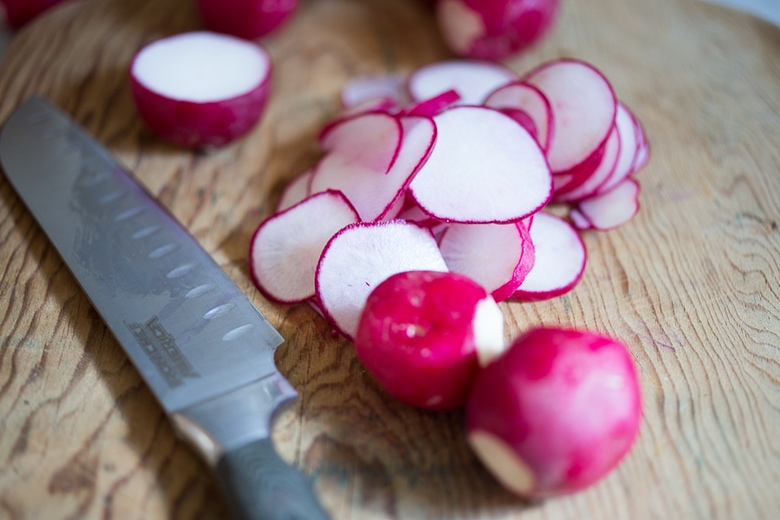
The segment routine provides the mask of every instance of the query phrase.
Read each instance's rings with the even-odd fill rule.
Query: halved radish
[[[553,174],[564,172],[583,162],[602,147],[613,127],[617,108],[617,100],[610,84],[603,74],[590,64],[578,60],[562,59],[546,63],[531,72],[522,79],[538,88],[550,102],[554,124],[547,152],[547,157]]]
[[[630,220],[639,211],[639,184],[629,176],[609,192],[581,201],[577,207],[579,212],[587,223],[592,227],[599,230],[608,230],[621,226]],[[578,226],[579,217],[574,223]]]
[[[535,262],[534,246],[526,224],[522,222],[507,224],[453,224],[447,227],[439,242],[440,250],[449,270],[468,276],[487,289],[498,303],[511,295],[523,281]]]
[[[464,105],[481,104],[489,93],[504,84],[517,79],[517,75],[505,66],[492,62],[476,60],[450,60],[436,62],[417,69],[410,77],[408,83],[408,90],[413,100],[420,101],[432,98],[446,91],[453,90],[457,92],[460,97],[459,103]]]
[[[549,102],[543,93],[533,85],[522,81],[516,81],[504,85],[490,93],[484,101],[484,105],[501,110],[513,117],[523,124],[536,139],[543,150],[547,148],[552,126],[552,110]],[[533,132],[526,124],[526,119],[533,123]]]
[[[338,331],[351,340],[354,336],[361,312],[371,291],[388,277],[399,272],[419,270],[448,271],[432,233],[423,227],[401,220],[392,221],[371,223],[362,222],[350,225],[339,231],[327,244],[317,265],[315,285],[320,308],[325,316]]]
[[[557,18],[559,10],[559,0],[440,0],[436,6],[437,21],[444,39],[452,51],[459,55],[473,58],[497,60],[503,59],[526,49],[543,38],[548,32]]]
[[[256,230],[251,240],[249,256],[251,276],[258,289],[268,298],[281,303],[299,303],[315,296],[315,270],[324,246],[337,231],[348,225],[358,221],[357,212],[339,191],[328,191],[316,194],[264,221]]]
[[[530,232],[530,236],[535,248],[535,263],[511,298],[525,301],[546,299],[558,296],[571,290],[578,282],[583,274],[586,262],[586,252],[584,244],[577,231],[566,221],[546,211],[535,213]]]
[[[266,51],[258,44],[231,36],[208,32],[190,32],[157,40],[140,50],[133,60],[130,68],[131,90],[140,115],[150,128],[160,137],[178,145],[197,148],[221,146],[241,137],[251,130],[261,117],[270,92],[272,63]]]
[[[517,122],[499,111],[485,107],[457,106],[446,110],[434,117],[438,132],[437,142],[430,157],[410,185],[412,195],[424,211],[440,220],[467,223],[501,223],[517,221],[537,211],[549,201],[552,189],[552,178],[543,153],[535,139]]]
[[[298,4],[297,0],[197,0],[196,3],[199,14],[205,24],[209,29],[246,39],[255,39],[269,34],[283,25],[295,11]]]

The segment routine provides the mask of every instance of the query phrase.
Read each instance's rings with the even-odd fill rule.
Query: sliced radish
[[[405,116],[395,122],[401,126],[400,147],[393,145],[392,149],[398,151],[392,166],[387,173],[366,167],[355,161],[354,156],[348,156],[338,153],[327,154],[318,164],[312,177],[310,189],[312,193],[329,189],[341,190],[354,205],[362,220],[371,221],[383,218],[395,208],[400,211],[400,207],[396,206],[398,200],[403,198],[406,189],[419,169],[431,152],[436,139],[436,127],[430,118],[415,116]],[[371,144],[376,149],[381,143],[375,142]]]
[[[579,281],[584,271],[586,260],[586,252],[584,244],[577,231],[566,221],[548,212],[542,211],[535,214],[533,224],[530,230],[530,236],[535,248],[535,263],[511,298],[526,301],[546,299],[558,296],[571,290]]]
[[[311,194],[309,190],[312,176],[314,170],[309,169],[298,175],[290,182],[286,185],[280,196],[274,212],[280,212],[300,202],[306,198]]]
[[[612,87],[603,74],[591,65],[581,61],[565,59],[548,62],[533,71],[522,79],[538,88],[550,102],[554,124],[547,153],[551,170],[555,173],[560,173],[575,167],[587,159],[603,145],[614,125],[617,103]]]
[[[536,139],[543,150],[547,148],[551,130],[552,116],[552,110],[549,102],[543,93],[533,85],[522,81],[516,81],[504,85],[490,93],[484,101],[484,105],[501,110],[514,117],[529,130]],[[527,119],[533,124],[533,130],[528,128]]]
[[[593,229],[593,225],[581,211],[577,207],[573,207],[570,211],[568,216],[570,220],[576,229],[582,230],[586,230]]]
[[[389,394],[413,406],[438,410],[460,407],[465,403],[474,380],[478,373],[481,359],[486,361],[494,358],[504,350],[503,317],[501,310],[483,287],[467,277],[454,273],[431,271],[407,271],[389,276],[371,292],[362,311],[354,341],[357,354],[367,369]]]
[[[279,28],[290,18],[297,8],[298,0],[196,0],[199,15],[207,27],[212,30],[250,40],[256,39],[271,33]]]
[[[439,244],[440,250],[449,270],[468,276],[487,289],[498,303],[508,298],[523,281],[535,263],[534,245],[525,222],[507,224],[452,224],[444,232]]]
[[[246,134],[260,120],[270,91],[272,62],[266,51],[256,43],[230,36],[207,32],[190,32],[157,40],[139,51],[133,60],[130,69],[132,93],[140,115],[150,128],[160,137],[178,145],[198,148],[224,145]]]
[[[456,106],[434,117],[438,132],[437,142],[430,157],[410,185],[412,195],[424,211],[440,220],[467,223],[497,223],[517,221],[537,211],[549,201],[552,189],[552,179],[543,153],[538,144],[528,132],[514,120],[499,111],[484,107]]]
[[[506,58],[524,50],[540,40],[548,33],[558,16],[559,8],[559,0],[440,0],[436,6],[436,16],[438,25],[445,40],[452,51],[459,55],[474,58],[497,60]]]
[[[457,92],[460,97],[459,103],[464,105],[481,104],[489,93],[504,84],[517,79],[517,75],[506,67],[493,62],[473,60],[451,60],[437,62],[421,67],[414,72],[409,79],[408,86],[409,93],[415,102],[432,98],[446,91],[453,90]]]
[[[406,76],[402,74],[388,74],[379,76],[364,76],[351,79],[344,86],[341,91],[341,100],[344,107],[351,108],[359,106],[365,103],[380,99],[389,100],[394,100],[396,104],[406,105],[409,101],[405,91]]]
[[[401,124],[397,118],[389,114],[380,112],[359,114],[355,116],[343,119],[336,124],[327,126],[320,135],[319,139],[321,147],[332,155],[338,154],[346,162],[381,173],[386,173],[390,168],[399,150],[402,134]]]
[[[358,221],[357,213],[344,196],[335,190],[316,194],[264,221],[254,233],[250,247],[250,270],[254,283],[263,294],[272,300],[283,303],[299,303],[315,296],[315,270],[324,246],[337,231]]]
[[[598,157],[598,166],[594,169],[587,161],[582,164],[582,168],[577,167],[565,174],[554,176],[554,194],[553,201],[558,202],[576,202],[594,196],[608,180],[615,175],[615,171],[618,166],[623,150],[620,131],[616,124],[605,143],[603,151]],[[556,184],[557,179],[566,178],[565,182],[561,185]]]
[[[630,220],[639,211],[639,184],[634,180],[628,177],[609,192],[581,201],[577,208],[586,221],[594,228],[600,230],[608,230],[621,226]]]
[[[450,106],[460,100],[460,95],[454,90],[449,90],[437,95],[432,98],[414,103],[405,109],[404,113],[408,115],[419,115],[432,117],[439,113],[444,109]]]
[[[319,305],[326,317],[339,332],[351,340],[354,336],[361,312],[371,291],[380,283],[393,274],[401,272],[418,270],[447,271],[446,265],[431,232],[415,224],[399,220],[386,222],[368,223],[363,222],[350,225],[339,231],[327,244],[317,266],[315,284]]]
[[[615,124],[615,128],[619,135],[620,141],[620,152],[615,165],[611,173],[608,177],[598,188],[597,193],[605,193],[609,191],[621,182],[633,172],[633,165],[637,152],[639,146],[634,119],[628,110],[622,103],[618,103],[618,107]]]

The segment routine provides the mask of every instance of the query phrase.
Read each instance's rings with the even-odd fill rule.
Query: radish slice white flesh
[[[331,154],[339,154],[346,162],[381,173],[386,173],[391,167],[400,146],[402,130],[401,125],[397,118],[386,113],[379,112],[361,114],[341,120],[338,124],[328,126],[321,134],[319,140],[322,148]]]
[[[366,223],[362,222],[348,226],[341,230],[328,242],[317,265],[315,287],[320,306],[325,316],[338,331],[351,340],[354,336],[361,312],[371,291],[389,276],[400,272],[420,270],[437,271],[448,271],[431,231],[412,223],[397,220],[388,222]]]
[[[498,303],[509,297],[522,282],[534,264],[534,245],[524,222],[508,224],[451,224],[443,234],[439,244],[442,255],[450,271],[465,275],[474,280],[487,289]]]
[[[510,116],[519,111],[527,115],[533,123],[535,129],[532,133],[543,150],[547,148],[551,130],[552,110],[549,102],[543,93],[536,87],[528,83],[520,81],[516,81],[500,87],[487,96],[484,105],[504,111]]]
[[[517,221],[537,211],[550,200],[552,189],[552,178],[542,150],[530,134],[516,121],[496,110],[484,107],[456,106],[434,117],[438,132],[436,144],[428,160],[410,185],[412,195],[425,212],[441,220],[465,223],[501,223]]]
[[[419,101],[429,99],[449,90],[455,90],[460,96],[459,103],[466,105],[481,104],[489,93],[504,84],[517,79],[517,75],[502,65],[493,62],[473,60],[451,60],[438,62],[421,67],[414,72],[409,79],[408,86],[409,93],[414,100]]]
[[[611,174],[598,188],[598,193],[605,193],[609,191],[621,182],[633,172],[632,168],[639,144],[637,140],[637,136],[633,118],[629,112],[622,103],[618,104],[615,126],[620,138],[620,152],[615,166]]]
[[[348,225],[358,221],[357,213],[342,194],[335,190],[317,194],[265,220],[258,228],[253,236],[250,247],[250,270],[254,283],[262,293],[272,300],[283,303],[298,303],[315,296],[315,270],[324,246],[337,231]]]
[[[578,209],[584,217],[586,221],[590,223],[593,228],[600,230],[609,230],[620,226],[632,219],[639,209],[639,184],[631,178],[627,178],[609,192],[585,200],[579,203]]]
[[[300,202],[306,198],[311,194],[309,190],[313,170],[309,169],[298,175],[286,185],[280,196],[275,209],[277,213],[286,209]]]
[[[571,174],[569,181],[561,187],[556,186],[553,199],[557,202],[576,202],[595,195],[608,180],[614,175],[623,150],[620,132],[616,124],[606,142],[597,167],[589,173],[584,171],[579,179],[577,173],[554,176],[554,180]]]
[[[342,191],[355,207],[363,221],[371,221],[384,218],[396,205],[397,201],[402,198],[408,185],[430,153],[436,139],[436,128],[432,119],[424,117],[408,116],[399,119],[402,127],[401,146],[389,172],[385,173],[361,165],[348,156],[336,153],[326,155],[317,166],[310,187],[312,193],[329,189],[336,189]]]
[[[367,102],[379,99],[391,99],[402,105],[406,105],[409,101],[404,88],[406,80],[405,75],[399,74],[389,74],[380,76],[365,76],[352,79],[344,85],[341,91],[341,100],[344,107],[349,108],[357,107]]]
[[[584,244],[577,231],[566,221],[548,212],[542,211],[535,214],[530,234],[535,250],[535,264],[513,295],[511,299],[528,300],[538,300],[556,297],[572,289],[578,282],[583,274],[586,262],[586,252]]]
[[[547,155],[552,173],[563,172],[576,166],[585,160],[601,146],[607,138],[614,124],[617,104],[612,87],[602,73],[589,64],[574,60],[557,60],[541,66],[527,75],[523,80],[540,89],[551,104],[554,124]]]
[[[139,113],[151,130],[164,139],[182,146],[199,148],[224,145],[246,134],[260,119],[270,92],[271,60],[266,51],[257,43],[222,34],[201,31],[181,34],[161,39],[150,44],[137,53],[130,66],[131,90]]]

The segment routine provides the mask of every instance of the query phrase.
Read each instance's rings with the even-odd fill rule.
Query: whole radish
[[[268,35],[283,25],[295,11],[298,4],[298,0],[197,0],[197,7],[201,18],[206,26],[211,30],[228,34],[242,38],[253,39]]]
[[[436,5],[436,17],[442,36],[452,51],[463,57],[494,60],[499,60],[521,52],[542,39],[550,30],[558,16],[560,4],[559,0],[440,0]]]
[[[65,1],[66,0],[0,0],[0,4],[5,12],[5,19],[8,26],[13,29],[18,29],[53,7]]]
[[[612,470],[630,449],[637,435],[641,416],[641,403],[636,371],[629,352],[621,343],[595,333],[547,328],[540,328],[528,332],[515,340],[506,352],[482,371],[477,378],[467,404],[467,439],[485,465],[507,489],[521,496],[540,497],[572,493],[592,485]]]

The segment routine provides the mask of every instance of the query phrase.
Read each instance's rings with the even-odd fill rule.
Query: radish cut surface
[[[450,271],[465,275],[474,280],[487,289],[498,303],[510,296],[521,283],[534,264],[534,247],[524,222],[510,224],[451,224],[443,234],[439,246],[443,257]]]
[[[484,101],[484,105],[504,111],[511,116],[519,110],[532,121],[534,128],[532,133],[543,150],[547,148],[551,129],[552,111],[549,101],[539,89],[528,83],[520,81],[516,81],[500,87],[491,93]]]
[[[153,42],[137,53],[131,65],[131,88],[139,113],[152,130],[163,138],[180,145],[198,147],[223,145],[243,135],[251,129],[261,116],[270,90],[271,60],[266,51],[256,43],[231,36],[203,31],[176,35]]]
[[[345,119],[334,125],[327,127],[320,136],[320,146],[332,154],[339,154],[347,161],[361,167],[384,173],[388,171],[394,161],[400,145],[402,128],[399,121],[393,116],[382,112],[361,114]]]
[[[464,223],[503,223],[517,221],[537,211],[549,201],[552,189],[552,178],[543,153],[537,142],[520,124],[499,111],[484,107],[456,106],[434,117],[438,133],[436,144],[428,160],[410,185],[412,195],[425,212],[439,219]]]
[[[432,98],[449,90],[455,90],[460,97],[459,103],[466,105],[481,104],[489,93],[504,84],[517,79],[516,74],[502,65],[493,62],[476,60],[450,60],[438,62],[424,66],[416,70],[409,79],[408,86],[409,93],[414,100],[421,101]]]
[[[633,172],[633,165],[639,145],[634,119],[628,110],[622,103],[618,103],[615,125],[615,129],[618,133],[620,138],[620,153],[617,159],[616,164],[611,174],[599,188],[597,193],[606,193],[620,183]]]
[[[278,200],[275,212],[280,212],[296,204],[306,198],[310,195],[309,189],[313,170],[307,170],[294,178],[284,189]]]
[[[274,301],[285,303],[297,303],[313,297],[315,293],[315,270],[324,246],[338,230],[359,220],[357,214],[341,192],[329,191],[316,194],[264,221],[255,232],[250,245],[250,269],[253,280],[260,291]]]
[[[558,60],[545,64],[530,73],[523,80],[538,88],[550,102],[554,124],[547,155],[552,173],[563,172],[577,166],[602,146],[612,129],[615,119],[617,101],[610,83],[599,71],[589,64],[575,60]]]
[[[608,230],[621,226],[630,220],[639,211],[639,184],[629,177],[623,181],[610,191],[604,194],[589,198],[579,203],[578,210],[592,227],[601,230]]]
[[[415,224],[400,220],[384,222],[352,224],[339,231],[326,245],[317,266],[315,286],[320,308],[326,317],[336,329],[349,339],[353,338],[362,311],[369,295],[376,286],[393,274],[408,271],[448,271],[432,232]]]
[[[565,293],[575,286],[583,274],[586,262],[586,252],[585,247],[577,231],[566,221],[552,214],[543,211],[535,214],[530,234],[535,250],[535,263],[517,290],[512,296],[513,299],[526,300],[537,300],[551,298]]]
[[[564,174],[554,176],[554,180],[565,177],[569,177],[569,181],[561,187],[556,187],[554,198],[555,202],[576,202],[595,195],[608,180],[613,177],[623,151],[620,132],[616,125],[611,132],[604,146],[603,152],[595,169],[588,168],[584,171]]]

